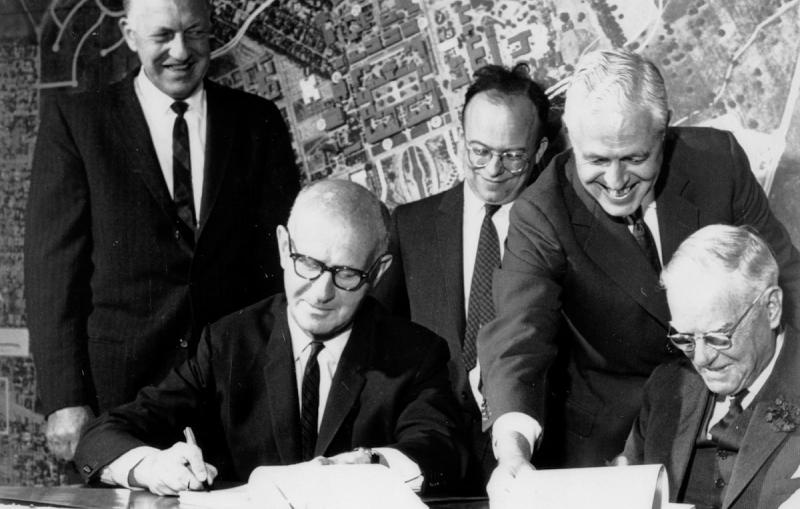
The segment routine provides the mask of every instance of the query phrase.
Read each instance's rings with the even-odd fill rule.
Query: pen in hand
[[[197,446],[197,442],[194,434],[191,427],[186,426],[183,431],[186,441],[186,443],[190,445]],[[206,478],[202,481],[202,485],[205,491],[210,491],[210,487],[207,478],[207,473]]]

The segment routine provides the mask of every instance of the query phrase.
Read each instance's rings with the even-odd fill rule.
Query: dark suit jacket
[[[485,495],[485,486],[496,463],[494,458],[489,434],[482,431],[482,416],[473,396],[462,357],[462,346],[466,324],[463,276],[463,224],[464,182],[451,189],[416,202],[399,206],[392,216],[392,251],[394,256],[392,265],[376,290],[376,295],[393,313],[407,317],[447,340],[450,352],[449,372],[455,393],[461,407],[463,420],[469,432],[471,460],[465,491]]]
[[[164,449],[180,439],[182,427],[192,425],[207,461],[220,468],[221,479],[246,481],[251,471],[259,465],[285,465],[301,462],[299,408],[290,335],[287,322],[285,297],[280,294],[226,317],[205,329],[196,355],[172,373],[158,386],[142,389],[136,400],[111,411],[91,424],[80,441],[75,461],[89,480],[104,466],[131,448],[147,443]],[[329,456],[359,447],[389,446],[397,449],[419,464],[429,488],[440,487],[460,479],[465,454],[457,434],[457,412],[446,371],[447,351],[445,343],[423,328],[401,319],[387,317],[373,300],[368,298],[356,315],[353,329],[334,376],[320,429],[315,454]]]
[[[483,328],[477,341],[491,420],[509,411],[521,411],[545,423],[546,375],[558,353],[567,353],[566,379],[562,388],[564,405],[551,406],[551,418],[564,421],[561,426],[546,426],[543,437],[545,445],[555,445],[553,463],[568,466],[601,465],[618,454],[639,409],[643,384],[656,366],[671,357],[665,336],[670,318],[665,295],[654,272],[624,223],[612,221],[586,192],[577,179],[571,150],[556,157],[542,174],[513,205],[502,270],[496,271],[493,288],[498,317]],[[786,316],[795,315],[800,281],[800,258],[785,229],[771,213],[764,193],[750,171],[746,156],[730,133],[706,128],[669,128],[666,138],[664,160],[656,190],[657,213],[664,263],[668,262],[681,241],[702,226],[717,223],[753,226],[767,241],[778,259],[786,301]]]
[[[752,403],[754,410],[746,430],[723,501],[722,509],[776,508],[795,491],[800,489],[800,479],[790,479],[800,465],[800,428],[790,432],[779,431],[766,419],[769,407],[777,408],[775,401],[779,396],[790,404],[800,407],[800,337],[793,328],[788,328],[782,350],[771,375]],[[670,485],[670,501],[683,501],[683,487],[695,441],[704,423],[704,417],[710,392],[688,359],[683,358],[657,368],[645,386],[642,409],[633,426],[623,454],[632,464],[661,463],[667,467]]]
[[[464,186],[463,182],[449,190],[409,204],[399,206],[392,215],[392,249],[394,256],[392,265],[376,290],[376,295],[394,314],[410,317],[412,321],[426,327],[447,341],[450,349],[450,374],[458,399],[465,405],[475,406],[461,355],[461,351],[466,323],[464,298],[462,237],[463,221],[463,200]]]
[[[42,407],[45,414],[66,406],[88,404],[101,410],[131,400],[142,386],[158,381],[191,353],[205,324],[282,289],[274,232],[277,224],[283,222],[300,184],[286,127],[274,103],[206,81],[208,126],[203,196],[197,236],[180,221],[157,160],[144,115],[136,97],[131,76],[98,92],[59,97],[44,109],[34,159],[26,223],[25,254],[25,283],[28,321]]]

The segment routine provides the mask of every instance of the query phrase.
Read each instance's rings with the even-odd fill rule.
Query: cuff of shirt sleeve
[[[529,461],[533,454],[533,447],[541,435],[543,429],[536,419],[526,414],[519,412],[509,412],[498,417],[492,428],[492,442],[495,458],[499,460],[509,457],[521,455]]]
[[[398,450],[392,448],[382,447],[380,448],[372,448],[373,452],[380,454],[382,459],[392,472],[399,476],[407,486],[409,486],[415,493],[421,490],[424,478],[418,465],[406,455]]]
[[[131,488],[128,481],[131,470],[141,462],[146,457],[159,450],[149,446],[141,446],[130,450],[120,456],[101,470],[100,479],[103,483],[122,486],[127,488]]]

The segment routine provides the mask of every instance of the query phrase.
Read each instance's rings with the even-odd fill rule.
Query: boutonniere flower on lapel
[[[787,400],[782,396],[778,396],[768,408],[765,417],[767,422],[771,424],[776,431],[788,433],[795,431],[800,421],[800,407],[796,406]]]

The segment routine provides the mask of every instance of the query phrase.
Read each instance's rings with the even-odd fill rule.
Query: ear
[[[539,163],[539,162],[543,156],[549,145],[549,140],[547,137],[543,137],[540,142],[535,154],[534,163]]]
[[[131,21],[126,15],[119,20],[119,26],[126,43],[130,50],[137,53],[137,47],[136,40],[133,27]]]
[[[290,255],[289,236],[288,231],[284,225],[278,225],[276,229],[276,235],[278,246],[281,267],[285,270],[290,266]]]
[[[767,311],[771,329],[776,329],[781,325],[782,311],[782,302],[783,296],[782,289],[776,285],[769,290],[767,294]]]
[[[373,287],[377,285],[392,264],[393,258],[392,254],[386,253],[381,257],[376,274],[373,280],[372,285]]]

